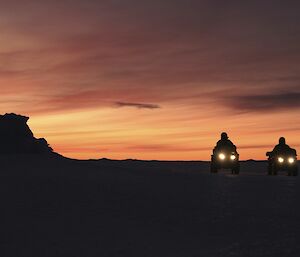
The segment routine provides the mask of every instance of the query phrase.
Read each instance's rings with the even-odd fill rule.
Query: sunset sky
[[[12,0],[0,2],[0,114],[13,112],[31,117],[29,123],[36,137],[45,137],[54,150],[68,157],[83,159],[104,157],[118,159],[132,158],[170,160],[209,160],[211,152],[222,131],[226,131],[237,146],[242,159],[264,159],[266,151],[271,149],[281,136],[285,136],[289,144],[300,152],[300,2],[289,0],[282,1],[242,0],[91,0]]]

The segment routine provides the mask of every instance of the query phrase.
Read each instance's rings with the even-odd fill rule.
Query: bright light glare
[[[220,155],[219,153],[219,157],[222,161],[223,160],[226,158],[225,154],[221,153]]]
[[[235,155],[231,155],[230,158],[231,160],[235,160],[236,158],[236,156]]]
[[[281,164],[282,163],[284,162],[284,159],[281,157],[279,157],[278,160]]]
[[[295,159],[291,157],[291,158],[288,159],[288,162],[292,164],[293,163],[295,162]]]

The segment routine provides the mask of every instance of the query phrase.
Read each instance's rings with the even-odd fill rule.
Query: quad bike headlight
[[[292,164],[296,161],[295,160],[293,157],[290,157],[288,160],[289,163]]]
[[[224,160],[225,160],[226,157],[225,154],[221,153],[219,155],[219,159]]]
[[[231,160],[235,160],[236,158],[236,156],[232,154],[230,157]]]
[[[283,163],[284,161],[285,160],[281,157],[279,157],[278,160],[279,163]]]

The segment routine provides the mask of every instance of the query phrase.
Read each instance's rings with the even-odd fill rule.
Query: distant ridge
[[[27,124],[29,117],[23,116],[12,113],[8,114],[0,115],[0,153],[3,154],[48,154],[53,153],[53,149],[47,143],[46,139],[42,138],[35,138],[31,130]]]

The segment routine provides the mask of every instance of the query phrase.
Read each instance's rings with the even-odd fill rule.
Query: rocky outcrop
[[[10,114],[0,115],[0,154],[43,154],[52,153],[52,149],[44,138],[35,138],[27,123],[29,119],[28,117],[14,114]]]

